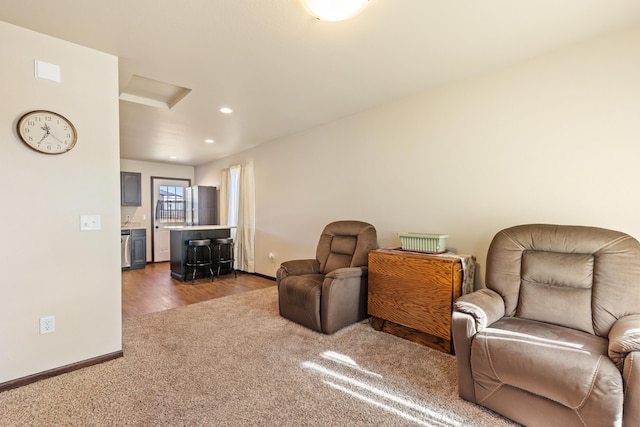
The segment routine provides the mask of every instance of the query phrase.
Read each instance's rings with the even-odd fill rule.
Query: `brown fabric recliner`
[[[457,360],[459,393],[462,398],[479,404],[527,426],[640,426],[640,243],[625,233],[592,227],[534,224],[513,227],[500,231],[493,239],[487,256],[486,288],[460,297],[454,304],[452,331]]]
[[[369,251],[377,248],[377,234],[373,225],[360,221],[337,221],[327,225],[322,232],[316,251],[316,259],[293,260],[282,263],[276,274],[278,293],[279,311],[281,316],[307,327],[326,334],[330,334],[367,316],[367,268]]]

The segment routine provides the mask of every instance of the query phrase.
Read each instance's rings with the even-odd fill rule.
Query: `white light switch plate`
[[[101,219],[100,215],[80,215],[80,231],[101,230]]]

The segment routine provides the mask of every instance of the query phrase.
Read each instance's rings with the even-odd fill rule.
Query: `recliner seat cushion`
[[[502,386],[510,386],[551,400],[574,412],[577,420],[593,418],[602,419],[615,419],[622,413],[623,401],[623,388],[621,373],[607,356],[608,340],[573,329],[522,318],[505,317],[477,334],[471,348],[471,363],[477,403],[496,410],[491,398]]]

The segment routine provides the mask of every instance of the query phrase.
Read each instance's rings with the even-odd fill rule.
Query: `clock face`
[[[76,143],[77,137],[76,129],[71,122],[64,117],[54,112],[42,110],[38,110],[24,114],[19,120],[17,126],[18,135],[29,147],[39,152],[50,154],[62,154],[72,149]]]

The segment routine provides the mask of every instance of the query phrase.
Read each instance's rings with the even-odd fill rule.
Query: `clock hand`
[[[47,136],[51,135],[49,126],[45,123],[44,126],[40,126],[42,127],[40,128],[46,132],[38,142],[39,145]]]
[[[52,137],[62,144],[64,144],[64,142],[62,141],[53,134],[50,134]]]
[[[38,142],[38,144],[42,142],[46,137],[50,135],[50,134],[48,131],[47,134],[46,132]]]

